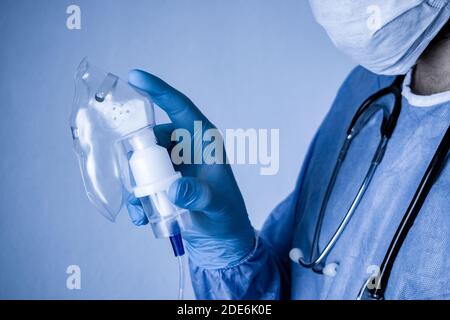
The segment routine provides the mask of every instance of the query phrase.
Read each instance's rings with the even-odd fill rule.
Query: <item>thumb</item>
[[[211,213],[221,211],[224,207],[220,198],[215,197],[213,191],[207,183],[197,178],[189,177],[183,177],[173,183],[168,191],[169,199],[176,205],[182,208],[194,211],[211,212]]]

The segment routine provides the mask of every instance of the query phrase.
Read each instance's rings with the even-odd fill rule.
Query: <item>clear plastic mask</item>
[[[76,91],[70,122],[75,152],[77,154],[85,188],[89,199],[104,216],[114,222],[124,203],[133,194],[132,183],[127,163],[127,153],[123,151],[120,141],[125,137],[145,127],[153,127],[155,123],[154,110],[152,103],[148,96],[144,96],[127,83],[110,73],[105,72],[89,63],[86,58],[80,63],[75,77]]]

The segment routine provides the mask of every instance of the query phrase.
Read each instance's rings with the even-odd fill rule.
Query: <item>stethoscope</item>
[[[382,160],[389,141],[395,129],[400,114],[402,101],[402,84],[405,76],[398,76],[391,85],[377,92],[366,99],[358,109],[351,122],[344,142],[339,153],[321,205],[312,243],[312,249],[308,261],[301,251],[294,254],[295,258],[301,266],[312,269],[316,272],[322,273],[324,269],[324,261],[331,251],[355,212],[375,173],[378,166]],[[380,128],[380,140],[366,175],[353,200],[347,212],[333,235],[321,251],[319,247],[319,240],[324,217],[332,191],[341,168],[352,142],[373,116],[381,112],[383,117]],[[358,300],[367,299],[384,300],[384,294],[392,268],[399,251],[433,184],[445,163],[450,144],[450,126],[449,126],[430,163],[392,240],[377,274],[369,277],[364,283],[357,297]],[[391,113],[386,105],[374,103],[388,95],[393,95],[395,100]]]

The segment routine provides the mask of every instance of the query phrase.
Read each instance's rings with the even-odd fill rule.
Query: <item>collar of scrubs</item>
[[[408,101],[410,105],[418,107],[429,107],[448,102],[450,101],[450,91],[443,92],[431,95],[425,96],[421,95],[417,95],[412,92],[410,85],[411,85],[412,76],[413,68],[407,74],[404,81],[403,85],[402,94]]]

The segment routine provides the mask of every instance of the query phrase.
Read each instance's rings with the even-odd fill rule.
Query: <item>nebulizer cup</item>
[[[182,176],[175,171],[167,150],[159,145],[153,130],[155,123],[154,109],[151,99],[117,77],[94,66],[85,58],[78,67],[75,78],[76,92],[70,122],[75,152],[78,158],[84,184],[88,198],[107,219],[114,221],[126,202],[133,196],[140,200],[156,238],[170,238],[175,256],[179,257],[185,254],[180,232],[191,224],[188,212],[173,205],[168,198],[168,190],[171,184]]]
[[[152,128],[149,126],[125,136],[118,141],[118,147],[121,148],[123,154],[128,154],[128,161],[127,163],[131,178],[131,186],[135,197],[139,199],[146,214],[154,234],[156,238],[170,238],[174,252],[176,256],[183,255],[184,251],[181,240],[181,230],[187,229],[190,225],[190,220],[186,210],[180,209],[170,202],[168,192],[171,184],[181,177],[180,173],[175,171],[168,153],[166,149],[158,145]]]

